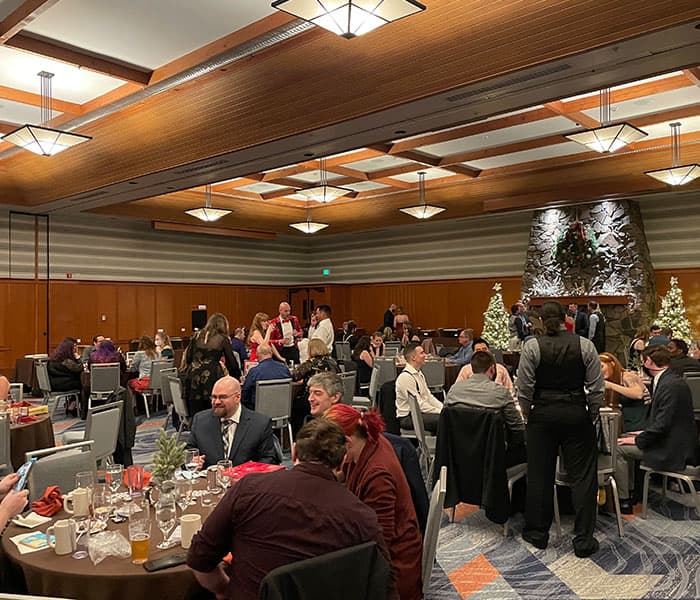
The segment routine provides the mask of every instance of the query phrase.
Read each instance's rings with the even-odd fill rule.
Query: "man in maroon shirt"
[[[375,513],[334,478],[333,470],[339,468],[345,454],[345,435],[338,425],[323,418],[313,420],[302,428],[297,435],[294,454],[294,469],[263,474],[249,474],[231,488],[217,506],[200,531],[193,539],[188,553],[187,564],[194,572],[200,584],[221,598],[240,600],[256,600],[261,581],[268,572],[280,566],[370,541],[376,541],[384,558],[390,560]],[[226,571],[220,560],[229,552],[233,555],[230,571]]]

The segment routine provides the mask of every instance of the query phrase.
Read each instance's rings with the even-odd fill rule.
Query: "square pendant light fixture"
[[[610,89],[608,88],[600,91],[600,127],[565,135],[563,137],[581,144],[599,153],[611,153],[629,144],[637,141],[647,136],[647,133],[628,123],[610,124]]]
[[[42,156],[51,156],[59,153],[71,147],[92,139],[91,137],[70,132],[44,127],[43,124],[48,123],[51,119],[52,91],[51,80],[54,74],[42,70],[38,73],[41,85],[41,125],[26,124],[2,137],[2,141],[11,143],[21,148]]]
[[[670,124],[672,135],[672,166],[668,168],[644,172],[645,174],[664,183],[675,186],[687,184],[700,176],[700,165],[696,164],[677,165],[680,161],[680,131],[681,123],[675,122]]]
[[[348,39],[364,34],[381,26],[413,14],[424,11],[426,7],[415,0],[277,0],[272,3],[272,7],[314,24]]]
[[[425,197],[425,172],[418,172],[419,182],[419,188],[420,204],[413,206],[398,209],[398,210],[418,219],[428,219],[446,210],[444,207],[427,204]]]
[[[232,212],[231,210],[223,209],[216,209],[211,206],[211,184],[207,184],[205,188],[205,206],[185,211],[187,214],[206,222],[213,222]]]
[[[297,193],[301,194],[308,199],[321,203],[328,203],[340,197],[344,196],[353,192],[351,189],[328,185],[326,167],[325,169],[326,158],[319,159],[320,180],[318,185],[311,187],[298,190]]]
[[[306,221],[294,223],[289,224],[289,226],[303,233],[308,234],[313,234],[323,229],[327,228],[329,224],[311,221],[311,211],[309,206],[307,204],[306,215]]]

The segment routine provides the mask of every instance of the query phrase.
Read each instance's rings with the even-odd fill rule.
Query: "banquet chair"
[[[48,406],[53,399],[54,403],[53,409],[50,418],[54,419],[59,402],[63,399],[67,403],[69,398],[74,398],[77,404],[79,402],[80,394],[80,390],[60,391],[52,392],[46,361],[41,361],[37,360],[35,364],[37,380],[45,402]]]
[[[162,383],[161,371],[168,368],[172,365],[172,361],[168,360],[153,360],[151,367],[151,372],[149,384],[149,388],[141,393],[144,400],[144,407],[147,419],[150,419],[149,402],[149,398],[152,398],[154,411],[157,411],[157,407],[158,399],[162,397],[162,393],[161,389]]]
[[[121,422],[124,402],[119,401],[93,407],[88,410],[87,418],[84,432],[73,432],[69,431],[63,434],[62,441],[66,444],[89,440],[94,442],[93,451],[96,461],[100,462],[113,454],[116,448]]]
[[[177,374],[177,368],[171,365],[166,368],[161,369],[160,373],[161,381],[161,396],[165,407],[167,411],[166,419],[163,425],[163,429],[167,429],[168,423],[172,416],[173,406],[173,402],[170,387],[168,381],[169,376]]]
[[[0,475],[4,475],[13,471],[11,460],[10,422],[9,413],[0,413]]]
[[[283,446],[283,431],[286,426],[288,431],[290,450],[292,443],[292,430],[290,420],[292,401],[293,388],[291,379],[277,379],[275,380],[258,380],[256,383],[255,406],[255,412],[261,413],[270,417],[272,421],[272,425],[273,429],[280,429],[280,439]]]
[[[330,598],[338,600],[384,600],[387,596],[387,588],[389,584],[391,569],[389,564],[379,551],[375,541],[361,544],[281,566],[267,573],[260,584],[258,600],[326,600]]]
[[[63,597],[47,596],[40,596],[20,594],[8,593],[0,593],[0,600],[74,600],[72,599]]]
[[[12,399],[12,402],[21,402],[23,399],[23,383],[10,383],[10,395]]]
[[[185,402],[182,396],[182,392],[181,381],[177,375],[170,375],[167,377],[168,387],[169,387],[172,400],[172,407],[178,416],[180,422],[177,433],[176,442],[179,442],[180,435],[185,428],[189,430],[190,426],[190,416]]]
[[[700,419],[700,372],[689,372],[684,374],[684,378],[691,391],[694,415],[696,420]]]
[[[339,375],[343,382],[344,392],[339,402],[350,405],[358,409],[368,409],[371,405],[369,398],[354,395],[356,384],[357,371],[347,371],[339,373]]]
[[[432,435],[426,434],[422,415],[419,408],[417,397],[409,390],[407,393],[410,412],[413,425],[413,429],[400,428],[400,436],[408,438],[415,438],[417,442],[420,462],[425,481],[429,483],[432,479],[433,461],[435,455],[436,443],[436,436]]]
[[[122,389],[120,385],[120,363],[98,363],[92,365],[90,371],[90,392],[88,400],[88,411],[92,406],[93,401],[106,401],[110,399],[110,396],[118,394]]]
[[[349,342],[338,341],[334,343],[335,347],[336,359],[338,362],[343,361],[347,361],[351,360],[351,351]]]
[[[700,465],[696,466],[689,465],[682,471],[675,472],[658,470],[642,463],[641,468],[645,473],[644,477],[642,507],[641,517],[646,519],[647,515],[647,511],[649,484],[651,474],[655,474],[662,475],[662,482],[661,495],[665,497],[666,493],[668,476],[678,480],[682,494],[685,494],[683,483],[685,481],[693,498],[697,515],[700,517],[700,495],[697,490],[694,482],[700,482]]]
[[[610,484],[613,494],[613,500],[619,536],[623,538],[623,521],[621,515],[619,496],[614,473],[618,448],[617,441],[619,426],[620,414],[608,408],[601,408],[600,412],[601,426],[606,448],[609,452],[599,452],[597,470],[599,488]],[[557,462],[554,491],[554,518],[558,537],[561,538],[561,524],[556,486],[570,486],[572,482],[568,479],[562,455],[560,453]]]
[[[81,442],[29,452],[26,453],[26,460],[33,458],[38,459],[30,470],[28,477],[29,500],[34,501],[43,496],[47,487],[57,485],[64,495],[75,488],[75,474],[84,471],[91,471],[96,474],[96,462],[93,450],[94,443],[91,439]]]
[[[423,539],[422,566],[423,595],[426,595],[430,584],[430,580],[435,560],[436,551],[447,486],[447,466],[441,466],[439,477],[432,490],[425,533]]]
[[[423,373],[428,387],[433,393],[440,393],[443,391],[445,382],[445,362],[444,357],[436,360],[426,360],[422,368]]]

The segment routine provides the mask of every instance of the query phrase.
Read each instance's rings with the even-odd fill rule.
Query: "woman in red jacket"
[[[347,405],[335,404],[323,416],[339,424],[346,434],[346,455],[343,467],[346,486],[366,504],[375,511],[390,553],[396,585],[401,600],[420,600],[422,596],[421,567],[422,553],[422,540],[408,484],[401,466],[391,445],[383,436],[384,423],[380,414],[374,409],[363,413]]]

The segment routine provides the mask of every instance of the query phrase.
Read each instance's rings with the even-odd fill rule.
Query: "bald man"
[[[271,321],[270,326],[273,328],[270,337],[270,343],[273,344],[283,359],[287,361],[291,361],[298,364],[299,360],[298,342],[303,336],[303,332],[296,316],[291,315],[291,307],[289,303],[282,301],[279,306],[279,315]]]
[[[193,419],[187,444],[187,448],[197,448],[200,452],[202,469],[215,464],[220,460],[230,459],[234,466],[249,461],[277,464],[279,462],[274,447],[271,418],[243,407],[240,402],[241,396],[240,384],[235,378],[228,376],[220,379],[215,383],[211,395],[211,409],[198,412]]]
[[[257,355],[258,365],[250,369],[246,376],[242,389],[241,401],[243,406],[251,410],[255,410],[255,404],[256,382],[268,380],[287,379],[291,378],[290,371],[286,365],[278,361],[273,359],[273,353],[272,348],[269,344],[263,343],[257,347]]]

